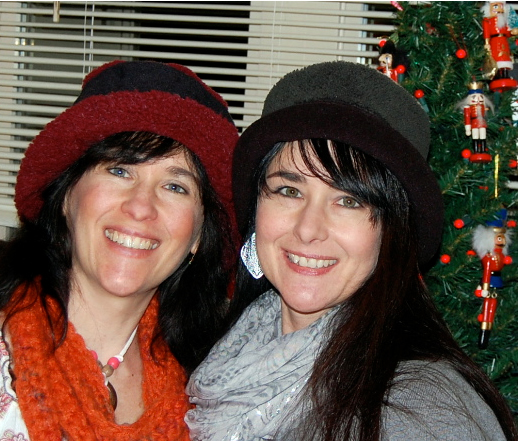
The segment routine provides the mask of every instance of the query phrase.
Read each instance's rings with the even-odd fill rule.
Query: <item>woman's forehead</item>
[[[305,175],[315,176],[315,170],[319,176],[324,176],[329,177],[329,174],[326,170],[314,149],[310,140],[302,140],[298,141],[290,141],[285,143],[276,154],[273,158],[268,167],[268,171],[281,168],[285,169],[296,170]],[[332,157],[336,156],[329,140],[328,145]]]

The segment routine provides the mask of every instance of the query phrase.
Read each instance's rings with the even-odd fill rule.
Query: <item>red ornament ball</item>
[[[445,254],[440,257],[440,262],[443,264],[449,264],[451,261],[451,257],[449,255]]]
[[[472,256],[473,257],[477,255],[477,253],[473,250],[469,250],[465,253],[469,256]]]
[[[396,72],[399,74],[404,74],[406,71],[406,69],[404,65],[398,65],[396,68]]]
[[[462,49],[458,49],[456,52],[456,54],[457,58],[462,59],[464,59],[467,55],[467,54],[466,50]]]
[[[414,93],[415,98],[419,99],[424,97],[425,94],[423,90],[419,89],[417,89]]]
[[[464,227],[465,226],[465,222],[461,219],[456,219],[453,223],[454,227],[458,229],[460,229]]]
[[[463,149],[465,150],[462,150],[461,154],[464,159],[468,159],[470,158],[472,154],[471,150],[467,149]]]

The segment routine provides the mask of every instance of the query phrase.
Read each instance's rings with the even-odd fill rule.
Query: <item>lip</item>
[[[148,251],[156,249],[159,245],[159,241],[153,238],[141,234],[137,234],[117,228],[110,227],[104,229],[104,236],[112,243],[118,245],[128,250],[137,251]]]
[[[330,256],[312,255],[285,250],[284,251],[284,256],[289,268],[300,274],[307,275],[323,275],[331,271],[337,263],[338,259],[331,258]]]

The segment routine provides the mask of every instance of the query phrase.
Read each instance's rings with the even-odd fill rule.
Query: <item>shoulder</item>
[[[466,441],[498,441],[506,439],[493,412],[468,382],[448,362],[410,361],[400,364],[386,398],[386,404],[383,413],[384,440],[404,440],[408,439]]]

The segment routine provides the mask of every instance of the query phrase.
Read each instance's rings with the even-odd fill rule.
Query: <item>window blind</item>
[[[175,62],[188,66],[226,99],[240,131],[259,117],[263,101],[270,88],[287,72],[313,63],[341,59],[377,65],[378,38],[393,32],[392,16],[395,10],[389,1],[367,2],[258,1],[246,2],[91,2],[0,2],[0,227],[14,227],[18,224],[13,203],[14,186],[20,161],[28,144],[44,125],[73,103],[80,90],[82,78],[94,68],[113,59]]]

